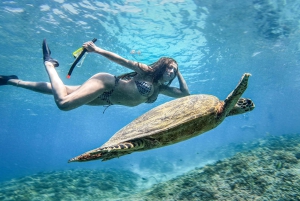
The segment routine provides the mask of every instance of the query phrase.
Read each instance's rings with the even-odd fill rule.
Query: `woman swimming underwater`
[[[59,66],[59,62],[51,57],[51,52],[45,39],[42,46],[43,48],[43,54],[44,64],[49,77],[50,82],[33,82],[20,80],[16,75],[6,76],[0,76],[0,85],[12,85],[41,93],[53,95],[58,108],[62,110],[67,111],[74,109],[83,105],[91,105],[95,106],[106,105],[121,105],[133,107],[143,103],[153,103],[157,98],[160,93],[172,97],[177,98],[189,95],[189,91],[187,85],[178,68],[177,62],[173,58],[163,57],[154,63],[150,65],[143,64],[138,62],[128,60],[112,52],[110,52],[98,47],[91,41],[83,44],[83,47],[89,52],[93,52],[101,55],[118,64],[134,71],[134,72],[118,76],[106,73],[98,73],[94,75],[80,86],[70,86],[64,85],[55,68]],[[177,75],[179,83],[179,88],[171,87],[170,84]]]

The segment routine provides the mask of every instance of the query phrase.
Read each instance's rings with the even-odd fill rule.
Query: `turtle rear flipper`
[[[72,162],[83,162],[93,160],[101,159],[104,161],[109,160],[113,158],[119,157],[124,155],[129,154],[138,149],[140,149],[144,147],[144,143],[140,140],[136,140],[136,141],[125,142],[112,146],[106,147],[102,147],[92,150],[81,155],[73,158],[68,161],[69,163]]]

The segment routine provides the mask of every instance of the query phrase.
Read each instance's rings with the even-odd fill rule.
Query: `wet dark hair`
[[[149,66],[151,69],[153,76],[153,82],[157,83],[163,76],[164,72],[165,72],[167,67],[172,63],[176,63],[177,67],[178,67],[177,61],[173,59],[168,57],[161,57],[159,60],[154,63],[149,65]],[[173,79],[169,81],[166,85],[170,85],[171,83],[177,75],[177,71],[178,70],[174,69],[175,71],[175,75]]]
[[[148,65],[150,72],[149,72],[153,77],[153,82],[157,83],[163,76],[164,72],[165,72],[167,67],[172,63],[176,63],[178,69],[178,65],[176,61],[176,60],[173,59],[168,57],[161,57],[159,60],[149,65]],[[129,72],[131,73],[127,73],[117,76],[117,77],[121,79],[129,79],[137,74],[137,72]],[[177,71],[179,70],[174,69],[175,73],[175,76],[166,84],[165,85],[169,86],[175,78],[177,75]],[[140,65],[139,62],[138,65]]]

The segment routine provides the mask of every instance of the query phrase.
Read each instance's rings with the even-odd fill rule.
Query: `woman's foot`
[[[51,56],[51,52],[47,44],[46,39],[44,39],[43,42],[42,46],[43,52],[43,58],[44,62],[48,61],[48,62],[52,63],[54,67],[58,67],[59,65],[58,61],[52,58]]]
[[[19,79],[16,75],[12,75],[8,76],[0,75],[0,85],[7,85],[8,80],[13,79]]]

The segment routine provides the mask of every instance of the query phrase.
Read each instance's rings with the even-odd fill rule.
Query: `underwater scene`
[[[252,0],[248,1],[202,0],[155,0],[151,1],[133,0],[100,1],[84,0],[75,1],[59,0],[42,1],[25,0],[21,1],[1,1],[0,6],[0,45],[1,49],[0,60],[0,200],[178,200],[261,200],[300,201],[300,76],[300,0]],[[80,86],[96,74],[116,76],[135,71],[114,62],[102,55],[86,52],[73,70],[71,77],[66,78],[75,59],[73,53],[86,42],[95,39],[96,46],[139,64],[151,65],[163,57],[175,58],[177,65],[173,69],[177,74],[165,93],[161,93],[151,104],[147,103],[127,105],[109,103],[111,99],[101,96],[107,103],[100,106],[83,105],[76,108],[66,109],[59,106],[57,97],[50,94],[33,91],[38,83],[49,82],[57,74],[65,86]],[[186,83],[190,95],[181,98],[170,95],[183,88],[182,78]],[[113,91],[104,91],[113,98],[124,81],[112,81]],[[142,96],[149,88],[145,82],[134,83]],[[60,66],[54,69],[44,66],[44,60],[56,64],[52,58],[58,60]],[[240,112],[239,104],[250,104],[251,108]],[[26,80],[33,83],[31,91],[24,87]],[[46,56],[49,52],[44,42],[45,38],[51,51],[51,58]],[[203,127],[199,127],[196,117],[201,119]],[[217,115],[204,116],[215,111]],[[46,86],[55,88],[54,82]],[[124,93],[124,99],[130,95]]]

